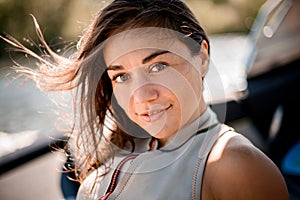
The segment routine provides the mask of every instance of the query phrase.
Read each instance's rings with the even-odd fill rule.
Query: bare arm
[[[220,138],[210,155],[208,161],[204,176],[203,190],[202,195],[202,200],[211,199],[215,199],[230,200],[234,199],[251,200],[266,200],[270,199],[275,200],[288,200],[288,192],[283,178],[279,170],[273,162],[258,149],[251,144],[246,138],[229,133]]]

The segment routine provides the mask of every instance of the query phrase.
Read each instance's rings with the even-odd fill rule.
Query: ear
[[[201,61],[200,66],[200,70],[203,78],[205,76],[208,70],[209,60],[209,56],[208,52],[209,46],[206,40],[203,40],[201,43],[201,47],[199,55],[200,55]]]

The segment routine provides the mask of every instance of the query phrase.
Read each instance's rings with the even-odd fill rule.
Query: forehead
[[[191,53],[187,46],[178,39],[178,37],[185,37],[182,34],[172,31],[166,29],[158,28],[140,28],[138,29],[128,30],[120,33],[111,37],[105,42],[103,51],[106,64],[109,65],[113,62],[121,57],[126,55],[132,52],[143,52],[145,53],[155,49],[157,50],[168,51],[172,53],[182,57],[188,60],[191,55]]]

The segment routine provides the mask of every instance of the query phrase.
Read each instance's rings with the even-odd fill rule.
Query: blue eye
[[[163,63],[157,63],[150,65],[150,70],[148,71],[153,72],[159,72],[163,70],[167,67],[167,64]]]
[[[125,73],[121,73],[123,74],[118,74],[114,76],[112,80],[117,82],[118,83],[122,83],[130,79],[130,75]]]

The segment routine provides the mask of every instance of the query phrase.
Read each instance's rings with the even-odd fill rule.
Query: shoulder
[[[288,199],[288,194],[284,180],[280,172],[274,163],[261,151],[252,144],[248,139],[241,135],[232,131],[230,131],[220,137],[210,153],[205,171],[204,178],[203,189],[204,195],[209,195],[209,199],[229,199],[257,199],[255,200],[264,199]]]

